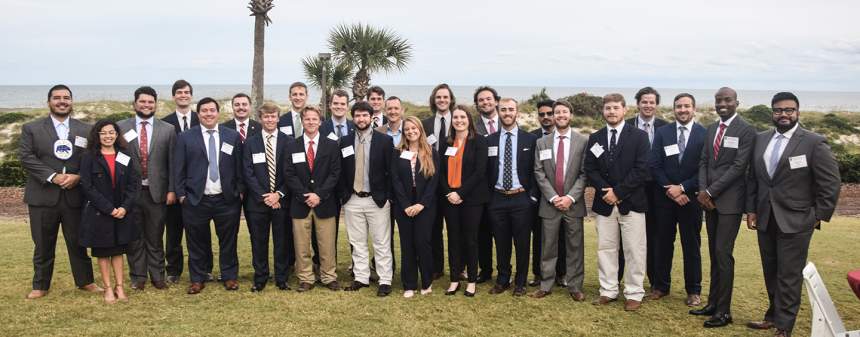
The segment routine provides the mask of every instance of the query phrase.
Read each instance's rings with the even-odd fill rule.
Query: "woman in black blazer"
[[[436,208],[438,177],[438,155],[427,142],[421,121],[416,117],[410,116],[403,121],[403,136],[399,145],[394,151],[391,173],[394,193],[394,215],[397,221],[401,245],[401,278],[405,292],[403,296],[407,298],[413,297],[417,288],[417,278],[419,270],[421,277],[421,295],[432,293],[432,251],[430,243],[432,226],[436,215]]]
[[[141,185],[140,170],[137,162],[133,160],[126,149],[128,145],[119,133],[119,128],[115,122],[101,119],[92,129],[88,138],[87,149],[81,156],[80,183],[86,199],[80,227],[80,244],[91,249],[92,256],[97,257],[104,286],[104,298],[107,303],[114,303],[118,300],[128,301],[123,288],[123,259],[128,243],[138,238],[139,232],[132,219],[131,215]],[[115,288],[111,286],[111,266],[116,279]]]
[[[441,192],[446,198],[442,206],[447,227],[451,283],[445,295],[454,295],[460,286],[459,278],[465,266],[467,271],[468,279],[465,295],[472,298],[475,294],[477,275],[477,233],[484,206],[489,198],[489,189],[486,177],[486,167],[488,156],[488,146],[485,138],[478,135],[473,124],[473,119],[464,106],[459,105],[452,112],[451,126],[447,139],[448,146],[440,161],[440,183]]]

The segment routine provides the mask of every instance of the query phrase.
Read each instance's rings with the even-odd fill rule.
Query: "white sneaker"
[[[428,295],[432,293],[432,286],[429,287],[425,289],[422,289],[420,292],[421,295]]]
[[[403,295],[404,298],[412,298],[415,294],[414,290],[406,290]]]

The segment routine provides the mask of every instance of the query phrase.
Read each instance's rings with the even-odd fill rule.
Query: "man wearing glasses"
[[[540,218],[536,209],[534,213],[535,217],[532,228],[532,267],[534,278],[528,285],[534,287],[539,285],[542,278],[540,269],[541,249],[541,238],[542,234]],[[540,127],[530,132],[539,139],[547,135],[552,134],[554,130],[553,111],[554,100],[549,99],[537,102],[537,117]],[[561,287],[565,286],[563,281],[565,276],[566,257],[565,240],[558,240],[558,259],[556,265],[557,285]]]

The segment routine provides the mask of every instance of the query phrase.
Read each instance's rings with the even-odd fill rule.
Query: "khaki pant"
[[[337,280],[336,269],[336,225],[334,217],[324,218],[318,218],[312,209],[306,218],[301,219],[293,218],[293,230],[296,259],[296,274],[299,282],[314,284],[315,280],[312,259],[313,253],[311,246],[312,224],[316,224],[316,233],[320,263],[320,278],[322,283],[327,284]]]
[[[611,298],[617,298],[619,293],[618,271],[619,267],[618,263],[619,243],[623,242],[623,252],[625,260],[624,287],[624,298],[632,300],[641,301],[645,293],[643,286],[646,268],[646,241],[645,214],[631,211],[626,215],[620,214],[616,205],[609,217],[596,215],[596,226],[598,238],[598,269],[600,289],[600,295]]]

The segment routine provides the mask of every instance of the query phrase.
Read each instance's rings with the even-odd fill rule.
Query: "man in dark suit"
[[[732,254],[742,215],[745,209],[746,194],[745,179],[755,139],[755,130],[736,113],[738,102],[736,93],[732,88],[722,87],[715,95],[715,107],[720,120],[708,127],[699,166],[699,192],[696,198],[705,210],[706,223],[711,264],[708,303],[704,308],[689,311],[694,315],[710,315],[709,319],[704,322],[704,327],[720,327],[732,323],[730,310],[734,275],[734,259]]]
[[[385,115],[384,107],[386,95],[384,89],[379,86],[371,86],[368,90],[366,98],[372,109],[371,116],[371,128],[375,130],[375,129],[388,123],[388,119]]]
[[[22,129],[19,150],[20,161],[28,177],[24,192],[24,202],[28,205],[31,231],[34,244],[33,262],[34,272],[31,291],[26,298],[34,299],[46,296],[51,285],[57,236],[61,225],[76,286],[80,289],[91,292],[102,292],[102,289],[93,283],[92,262],[85,249],[78,244],[78,229],[81,218],[82,193],[78,185],[80,180],[79,169],[81,152],[86,150],[87,139],[91,126],[70,117],[73,106],[71,89],[64,85],[55,85],[48,92],[47,99],[50,115],[25,124]]]
[[[320,135],[318,127],[322,116],[318,108],[311,106],[306,106],[301,113],[305,133],[295,142],[287,145],[287,161],[283,171],[290,194],[290,215],[293,221],[293,229],[296,258],[296,273],[299,280],[298,292],[306,292],[313,288],[315,279],[311,257],[311,232],[313,227],[319,248],[320,262],[320,280],[330,290],[340,290],[336,270],[336,226],[334,222],[337,202],[335,196],[341,169],[341,155],[337,142]]]
[[[261,126],[259,122],[250,118],[251,100],[247,94],[241,93],[237,93],[231,100],[231,105],[233,109],[233,118],[221,124],[221,125],[234,130],[239,133],[241,141],[244,143],[246,139],[258,134],[261,132]]]
[[[143,290],[148,277],[156,289],[166,289],[164,245],[163,240],[165,228],[164,220],[167,206],[176,203],[174,179],[171,170],[173,164],[176,135],[172,125],[154,117],[157,104],[157,93],[152,87],[139,87],[134,94],[134,109],[137,116],[117,122],[121,134],[128,144],[132,158],[141,165],[141,195],[136,201],[136,211],[132,213],[134,223],[142,234],[140,238],[130,243],[128,249],[129,266],[132,289]]]
[[[239,223],[239,184],[241,180],[241,164],[242,144],[239,134],[235,131],[217,124],[219,109],[217,100],[207,97],[198,101],[197,108],[201,124],[179,135],[176,146],[174,175],[176,180],[176,193],[182,207],[189,257],[189,269],[192,282],[187,291],[188,294],[198,294],[204,287],[204,283],[208,277],[206,268],[211,250],[211,244],[207,246],[211,236],[209,223],[213,220],[219,243],[219,263],[221,276],[226,290],[238,290],[238,272],[237,239]]]
[[[793,93],[780,92],[773,97],[772,102],[774,130],[763,131],[757,135],[750,170],[747,205],[748,227],[757,231],[760,252],[769,305],[763,321],[747,323],[750,328],[759,329],[777,328],[776,336],[791,336],[801,300],[801,286],[803,282],[803,269],[806,263],[810,242],[814,229],[820,229],[820,221],[829,221],[836,207],[841,185],[839,167],[824,137],[799,126],[799,100]]]
[[[701,305],[701,259],[700,248],[701,242],[702,210],[695,198],[698,188],[698,162],[700,158],[705,136],[705,128],[693,121],[695,110],[695,99],[691,94],[683,93],[675,97],[673,106],[676,122],[667,125],[657,129],[654,138],[649,165],[656,184],[659,188],[653,191],[654,195],[658,231],[655,237],[656,254],[650,257],[654,262],[656,269],[651,280],[652,289],[650,299],[657,300],[669,294],[671,282],[671,273],[675,242],[676,230],[680,232],[684,263],[684,274],[685,288],[687,295],[686,304],[691,307]]]
[[[512,268],[510,262],[512,249],[511,244],[512,240],[516,251],[516,274],[514,280],[514,296],[525,296],[529,261],[529,235],[534,219],[533,212],[539,196],[534,179],[534,156],[536,137],[532,134],[517,127],[517,101],[511,98],[502,98],[499,103],[499,116],[501,131],[488,136],[488,160],[487,167],[489,188],[493,191],[487,208],[496,244],[497,267],[498,273],[495,285],[489,292],[498,295],[511,287]]]
[[[647,209],[647,198],[643,183],[649,174],[648,169],[649,145],[646,132],[624,122],[623,117],[627,109],[623,96],[619,94],[609,94],[603,97],[603,114],[607,126],[590,135],[585,163],[585,170],[589,181],[596,191],[591,210],[597,214],[596,223],[598,239],[598,265],[600,289],[600,296],[594,303],[602,306],[616,300],[619,292],[618,269],[618,254],[622,241],[624,257],[627,264],[624,274],[624,284],[625,310],[630,311],[638,310],[645,293],[643,286],[646,267],[645,213]]]
[[[339,89],[334,91],[331,97],[330,108],[331,118],[321,122],[319,129],[319,133],[325,137],[338,142],[343,137],[354,134],[355,128],[353,121],[348,119],[346,115],[349,110],[349,95],[345,90]]]
[[[482,136],[486,137],[499,131],[499,123],[498,106],[500,98],[496,90],[488,86],[482,86],[477,88],[473,96],[473,101],[479,113],[479,117],[475,118],[475,124],[477,133]],[[489,213],[489,207],[485,207],[478,229],[478,253],[479,271],[477,283],[482,283],[492,279],[493,265],[493,242],[494,236],[493,231],[494,227],[491,223],[491,216]]]
[[[443,154],[447,145],[445,140],[450,130],[451,116],[451,108],[456,105],[456,98],[448,85],[443,83],[436,86],[431,93],[429,100],[430,109],[434,116],[422,120],[422,125],[427,135],[427,141],[438,153]],[[431,236],[431,245],[433,256],[433,280],[443,277],[444,261],[443,220],[443,211],[438,211],[434,220]],[[438,205],[444,205],[447,200],[445,197],[440,195],[439,201]]]
[[[300,113],[304,108],[308,99],[307,90],[307,86],[301,82],[293,82],[289,88],[289,96],[291,104],[290,111],[280,117],[278,125],[280,131],[285,134],[292,137],[297,138],[302,135],[303,131],[302,126],[302,121]]]
[[[292,235],[292,220],[289,216],[289,191],[283,174],[276,174],[283,171],[286,160],[284,155],[289,144],[294,143],[294,139],[278,131],[277,126],[280,110],[276,104],[266,102],[258,109],[258,118],[262,121],[261,132],[249,137],[244,144],[242,165],[243,178],[246,188],[245,201],[246,219],[251,240],[252,254],[252,264],[254,268],[254,284],[251,289],[252,293],[264,290],[270,274],[268,254],[270,231],[273,243],[275,285],[281,290],[290,290],[288,285],[289,267],[295,262]]]

